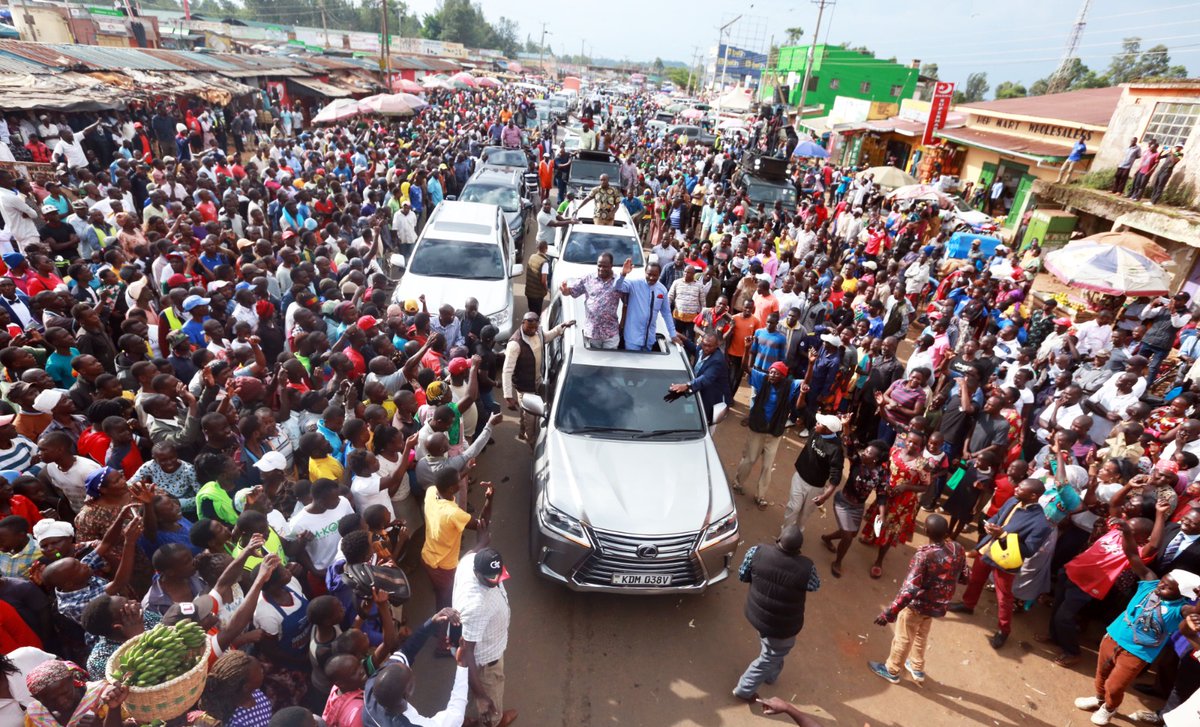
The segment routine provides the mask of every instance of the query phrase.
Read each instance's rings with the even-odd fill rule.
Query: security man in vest
[[[507,345],[502,373],[502,383],[503,393],[509,409],[520,411],[520,429],[519,438],[525,441],[532,447],[536,441],[537,427],[536,420],[520,406],[522,397],[527,394],[540,395],[545,374],[544,363],[545,345],[562,335],[565,330],[575,325],[575,319],[565,322],[544,333],[540,327],[540,315],[532,311],[526,313],[518,330],[514,332]]]
[[[786,526],[774,545],[765,544],[753,546],[747,553],[738,573],[740,580],[750,584],[744,613],[751,625],[758,631],[760,639],[760,654],[746,669],[732,693],[739,699],[751,701],[757,698],[757,690],[763,683],[774,684],[782,671],[785,657],[795,645],[796,637],[803,627],[807,592],[819,590],[820,580],[812,561],[800,553],[804,535],[795,524]]]

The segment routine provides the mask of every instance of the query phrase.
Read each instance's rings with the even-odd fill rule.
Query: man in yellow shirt
[[[424,510],[426,535],[421,554],[423,564],[432,584],[438,610],[451,607],[456,568],[459,561],[463,532],[467,529],[478,530],[480,539],[488,538],[487,525],[491,513],[494,490],[491,482],[484,482],[485,502],[479,518],[474,518],[457,504],[456,495],[460,487],[460,475],[457,469],[448,466],[437,473],[433,486],[425,491]],[[450,656],[449,641],[445,623],[438,626],[440,643],[436,654]]]

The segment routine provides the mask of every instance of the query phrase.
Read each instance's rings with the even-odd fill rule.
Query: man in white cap
[[[795,524],[802,533],[807,520],[832,494],[841,481],[844,464],[844,447],[840,436],[843,426],[842,420],[836,415],[818,413],[815,417],[815,425],[793,465],[796,471],[792,474],[789,499],[786,506],[781,530]]]
[[[1094,712],[1090,721],[1096,725],[1107,725],[1121,704],[1127,689],[1146,668],[1157,658],[1186,617],[1199,610],[1188,602],[1194,600],[1200,587],[1200,576],[1188,571],[1176,569],[1158,579],[1141,558],[1129,522],[1119,519],[1118,525],[1126,535],[1123,541],[1123,547],[1131,569],[1141,580],[1123,613],[1110,624],[1100,644],[1095,678],[1096,695],[1076,698],[1075,707]]]

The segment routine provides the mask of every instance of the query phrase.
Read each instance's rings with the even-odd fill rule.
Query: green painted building
[[[883,103],[898,103],[902,100],[913,97],[918,83],[919,69],[898,63],[877,58],[840,46],[822,44],[815,46],[805,105],[809,109],[819,105],[822,109],[820,113],[809,111],[807,115],[824,115],[830,111],[836,97],[841,96]],[[761,99],[773,99],[775,83],[786,88],[787,104],[794,106],[799,104],[808,46],[785,46],[778,49],[778,67],[768,69],[763,76]]]

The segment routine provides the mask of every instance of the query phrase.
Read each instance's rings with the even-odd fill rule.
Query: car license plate
[[[613,585],[634,586],[669,586],[672,580],[672,576],[668,574],[613,574],[612,579]]]

